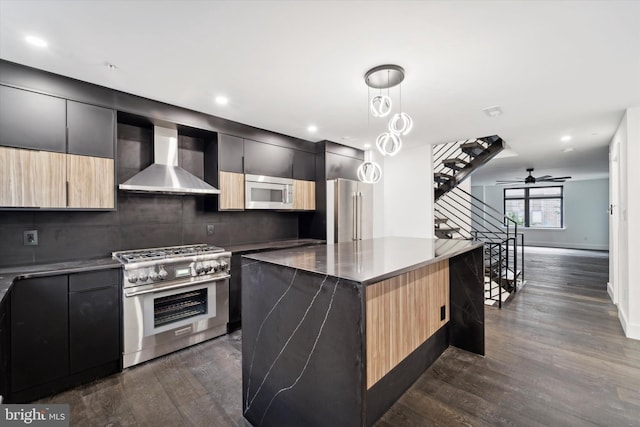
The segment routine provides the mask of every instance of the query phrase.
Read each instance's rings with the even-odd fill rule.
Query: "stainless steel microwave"
[[[293,180],[288,178],[271,177],[269,176],[245,174],[245,209],[293,209]]]

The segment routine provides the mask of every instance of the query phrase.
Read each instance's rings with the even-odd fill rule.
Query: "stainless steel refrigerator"
[[[327,180],[327,244],[357,240],[373,238],[373,185],[345,179]]]

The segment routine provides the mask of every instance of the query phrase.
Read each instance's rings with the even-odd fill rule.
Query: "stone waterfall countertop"
[[[56,275],[82,272],[113,268],[120,268],[121,264],[110,257],[104,258],[42,264],[35,264],[0,268],[0,303],[2,302],[9,289],[15,280]]]
[[[245,259],[261,261],[354,281],[367,285],[440,261],[454,257],[477,248],[482,247],[483,243],[464,240],[391,237],[380,238],[326,245],[307,246],[293,249],[243,255]]]

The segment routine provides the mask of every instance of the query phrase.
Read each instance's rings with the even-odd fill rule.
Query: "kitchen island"
[[[247,255],[242,258],[243,378],[243,415],[255,426],[371,426],[450,344],[478,354],[484,354],[483,244],[464,240],[403,238],[390,237],[329,245],[321,245]]]

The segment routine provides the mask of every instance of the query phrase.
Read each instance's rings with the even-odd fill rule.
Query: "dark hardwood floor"
[[[486,307],[486,356],[482,357],[451,347],[436,362],[377,423],[378,427],[449,425],[488,426],[640,426],[640,342],[624,338],[615,308],[606,292],[608,257],[606,253],[536,248],[526,248],[526,285],[511,302],[501,309]],[[51,397],[41,402],[71,404],[71,425],[248,426],[241,414],[241,333],[234,333],[130,369],[120,374]]]

